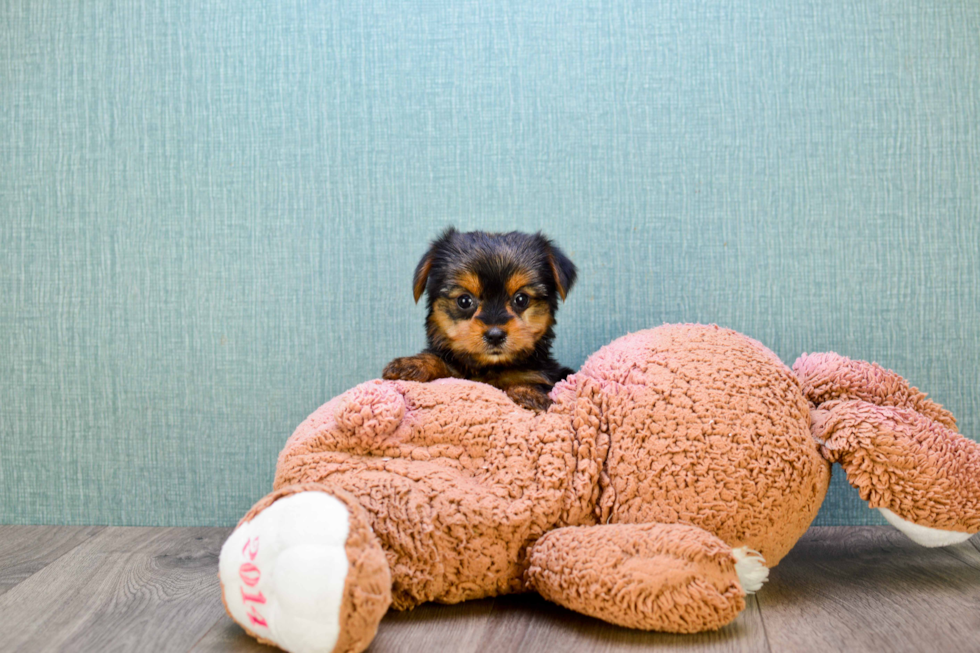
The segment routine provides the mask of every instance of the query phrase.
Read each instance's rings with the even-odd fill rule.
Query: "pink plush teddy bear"
[[[457,379],[429,383],[373,381],[358,386],[322,406],[295,431],[279,457],[274,490],[247,513],[221,550],[220,573],[226,610],[254,637],[296,653],[360,652],[369,645],[388,606],[404,611],[428,600],[448,603],[533,589],[562,606],[626,627],[687,633],[720,628],[745,609],[745,593],[755,591],[813,521],[827,491],[831,462],[840,462],[863,498],[912,539],[927,546],[959,542],[980,530],[980,445],[956,433],[954,417],[896,375],[877,366],[831,354],[803,355],[791,371],[763,344],[730,330],[701,325],[668,325],[622,337],[594,354],[579,371],[554,388],[550,410],[537,414],[521,408],[492,386]]]

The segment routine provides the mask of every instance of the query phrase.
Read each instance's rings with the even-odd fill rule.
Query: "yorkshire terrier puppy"
[[[564,299],[576,280],[576,268],[564,253],[542,234],[469,232],[464,234],[450,227],[434,241],[416,268],[413,281],[416,304],[424,291],[427,295],[427,348],[415,356],[396,358],[384,368],[383,377],[390,380],[409,380],[425,382],[446,377],[462,378],[487,383],[503,390],[519,405],[538,411],[550,406],[549,392],[553,385],[574,371],[561,365],[550,355],[558,298]]]

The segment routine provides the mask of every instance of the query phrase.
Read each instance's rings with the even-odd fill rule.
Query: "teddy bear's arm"
[[[965,540],[973,533],[980,531],[980,445],[921,413],[911,409],[880,405],[858,400],[826,402],[812,412],[812,431],[827,459],[843,466],[850,484],[859,490],[861,496],[873,508],[878,508],[890,522],[920,544],[928,546],[942,546]]]
[[[528,584],[547,599],[573,610],[630,628],[671,632],[696,632],[720,628],[733,620],[745,607],[745,592],[758,590],[768,573],[760,556],[742,549],[734,550],[715,536],[697,527],[683,524],[616,524],[581,527],[565,527],[550,532],[533,545],[529,553]]]

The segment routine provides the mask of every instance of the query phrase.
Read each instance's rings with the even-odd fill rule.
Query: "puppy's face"
[[[546,288],[536,277],[534,270],[519,269],[505,258],[500,261],[480,260],[473,270],[468,265],[450,271],[433,303],[430,319],[445,338],[445,345],[461,358],[470,359],[481,366],[508,365],[530,354],[539,340],[554,323]]]
[[[416,272],[416,299],[424,288],[428,293],[429,312],[427,326],[431,345],[449,349],[461,361],[473,367],[507,366],[528,357],[546,335],[550,340],[558,296],[564,297],[576,277],[574,265],[543,236],[517,233],[495,234],[476,232],[464,234],[450,230],[437,239]]]

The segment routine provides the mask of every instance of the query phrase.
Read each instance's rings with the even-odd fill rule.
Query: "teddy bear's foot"
[[[849,482],[872,508],[877,508],[890,523],[916,542],[925,546],[944,546],[964,541],[980,530],[980,445],[915,410],[874,404],[858,400],[826,402],[813,412],[813,431],[829,461],[841,463]]]
[[[293,653],[322,653],[363,651],[369,644],[390,602],[390,575],[383,552],[356,500],[345,493],[313,485],[285,487],[259,502],[224,543],[220,556],[219,573],[225,606],[230,616],[259,641],[270,643]]]
[[[928,547],[940,547],[949,546],[963,542],[971,538],[972,533],[945,530],[919,525],[907,520],[903,519],[887,508],[879,507],[878,510],[887,521],[910,539],[921,546]]]
[[[682,524],[614,524],[584,527],[565,527],[547,533],[530,549],[530,565],[526,575],[527,584],[547,599],[573,610],[630,628],[686,633],[717,629],[732,621],[745,607],[745,594],[759,589],[769,573],[761,556],[744,548],[734,550],[714,535],[694,526]]]
[[[732,550],[735,561],[735,570],[742,589],[749,595],[759,591],[768,579],[769,570],[765,563],[765,559],[755,550],[743,546]]]

